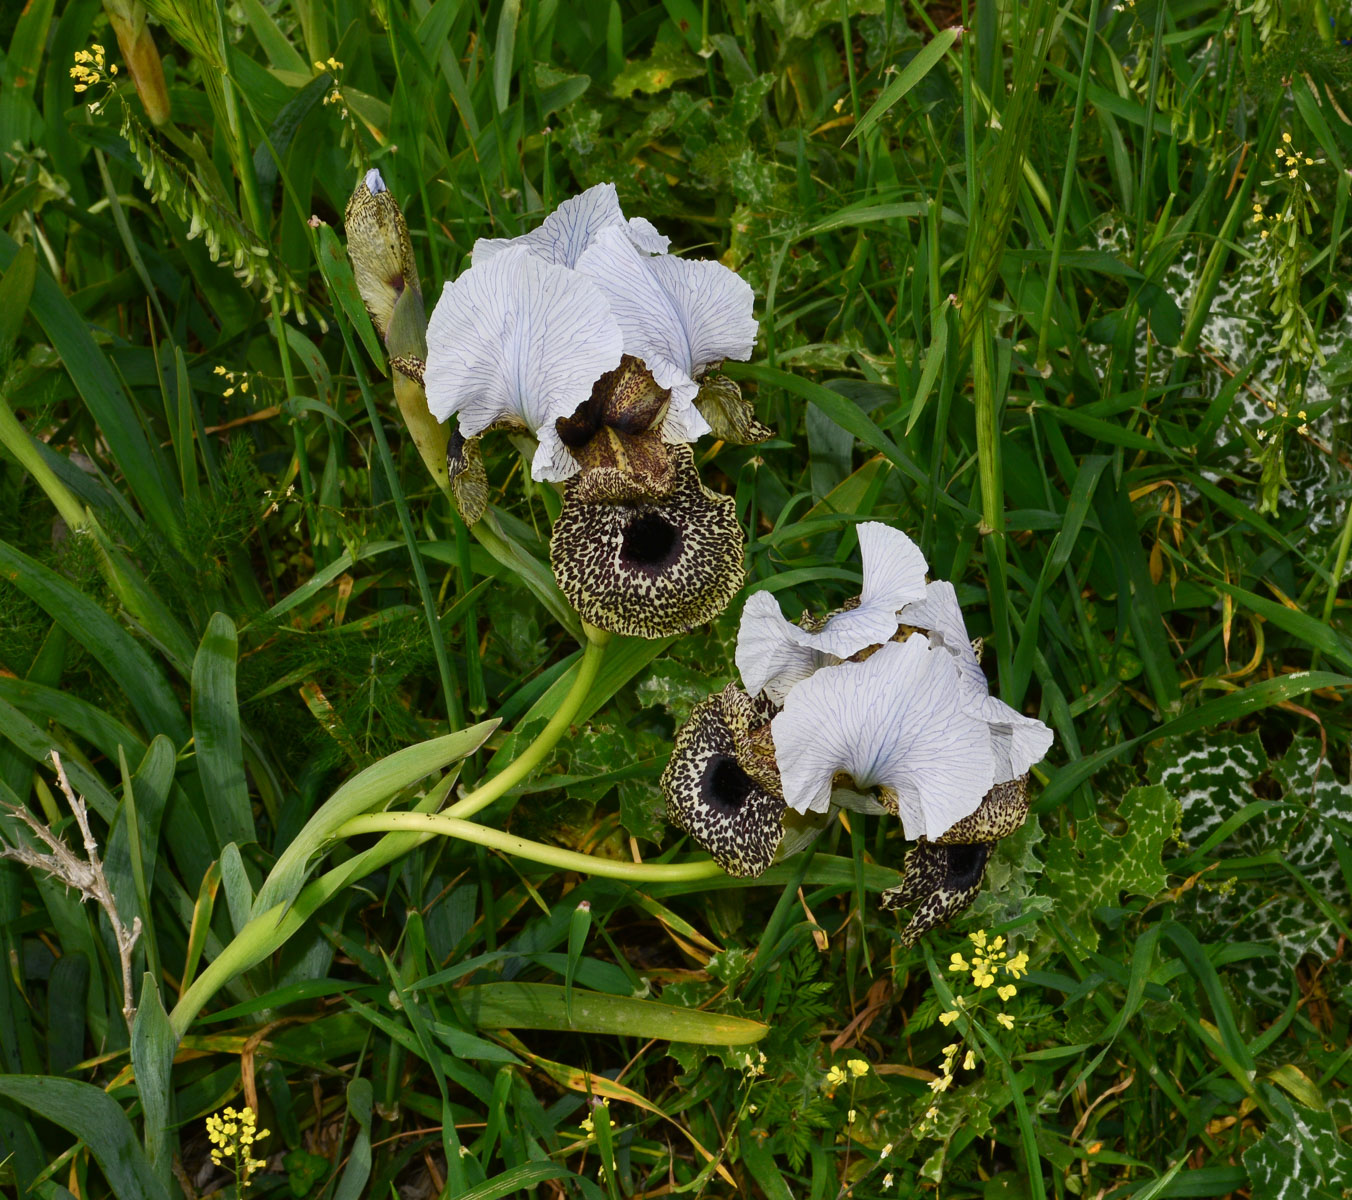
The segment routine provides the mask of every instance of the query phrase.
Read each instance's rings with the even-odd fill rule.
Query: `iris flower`
[[[568,483],[551,542],[551,559],[560,588],[587,621],[611,631],[653,638],[686,630],[719,614],[741,586],[743,538],[731,501],[702,486],[688,444],[712,429],[700,410],[707,407],[721,435],[760,441],[771,432],[756,422],[735,384],[712,373],[725,358],[748,358],[756,335],[752,290],[719,262],[680,258],[666,253],[669,242],[645,220],[624,218],[613,184],[601,184],[563,203],[534,231],[513,239],[480,239],[468,270],[447,286],[430,319],[425,379],[430,409],[441,420],[458,415],[449,470],[458,488],[463,475],[477,502],[487,493],[474,438],[493,427],[527,428],[539,440],[530,471],[539,480]]]
[[[994,842],[1020,828],[1027,815],[1026,773],[1050,748],[1051,730],[991,697],[950,583],[925,583],[925,559],[908,537],[877,522],[858,527],[864,577],[860,596],[826,618],[789,623],[768,591],[747,600],[735,658],[747,692],[774,714],[767,720],[778,788],[768,787],[763,772],[756,782],[783,797],[785,811],[827,819],[836,806],[889,812],[900,818],[905,836],[917,844],[905,858],[902,884],[884,894],[884,907],[911,906],[914,916],[904,935],[908,942],[965,907],[977,894]],[[679,738],[668,777],[688,784],[679,801],[668,791],[668,808],[680,813],[679,824],[696,835],[717,825],[690,814],[712,800],[689,787],[693,766],[676,764],[694,742]],[[779,811],[754,833],[738,826],[747,844],[782,843],[785,814]]]

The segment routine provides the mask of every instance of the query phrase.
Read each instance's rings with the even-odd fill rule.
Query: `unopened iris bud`
[[[381,338],[386,339],[396,305],[408,288],[418,294],[418,309],[422,308],[420,283],[405,220],[398,204],[388,190],[379,171],[371,168],[353,193],[344,215],[349,254],[362,299]],[[392,353],[411,353],[406,349],[391,348]],[[421,336],[425,339],[425,319]]]

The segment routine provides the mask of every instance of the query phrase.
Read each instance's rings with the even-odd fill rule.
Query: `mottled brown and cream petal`
[[[700,380],[700,389],[693,403],[709,425],[713,436],[726,441],[743,445],[760,443],[774,436],[774,430],[757,420],[753,403],[744,398],[737,382],[723,375],[709,375]]]
[[[669,819],[686,832],[731,875],[743,877],[759,876],[773,863],[783,835],[784,799],[759,784],[739,761],[737,737],[734,728],[744,720],[735,696],[726,691],[697,704],[676,736],[672,756],[661,778]]]
[[[609,632],[654,639],[682,633],[719,615],[731,601],[742,585],[744,539],[732,498],[715,494],[701,483],[690,446],[671,447],[671,457],[677,477],[675,487],[664,499],[619,503],[588,502],[582,498],[576,478],[566,484],[563,508],[551,535],[550,558],[559,587],[584,620]]]
[[[1016,779],[998,783],[989,790],[975,812],[957,822],[943,835],[934,840],[941,844],[959,844],[994,841],[1007,837],[1018,831],[1025,823],[1029,809],[1027,790],[1028,775],[1026,773]]]
[[[942,845],[922,839],[904,858],[902,885],[882,893],[881,904],[884,909],[911,908],[912,918],[899,934],[904,945],[911,946],[925,933],[947,922],[970,905],[979,891],[994,843],[985,842],[957,845]]]
[[[405,289],[420,290],[419,278],[406,224],[399,206],[387,189],[379,171],[369,170],[351,196],[345,214],[345,229],[349,254],[360,294],[380,337],[384,339],[396,302]]]
[[[450,437],[447,450],[447,465],[450,483],[457,509],[467,526],[472,526],[480,520],[486,510],[489,496],[487,475],[482,457],[479,437],[465,438],[457,429]]]
[[[641,361],[626,354],[617,368],[602,375],[593,386],[590,397],[573,412],[555,423],[559,439],[581,467],[577,499],[586,502],[628,503],[644,499],[659,499],[672,492],[677,476],[662,431],[670,393],[658,386]]]

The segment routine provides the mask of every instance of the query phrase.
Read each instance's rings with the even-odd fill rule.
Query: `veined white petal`
[[[748,359],[758,330],[752,311],[755,297],[749,285],[732,271],[715,261],[686,259],[668,255],[642,255],[624,230],[603,228],[578,261],[578,269],[596,281],[610,303],[612,312],[624,335],[626,352],[642,359],[660,387],[671,389],[671,413],[679,416],[689,410],[699,389],[695,377],[711,364],[727,358]]]
[[[832,615],[819,632],[810,632],[784,618],[772,596],[764,591],[748,599],[739,631],[736,660],[745,688],[753,695],[760,690],[781,705],[789,689],[817,667],[845,659],[867,647],[889,641],[897,631],[899,610],[926,595],[925,573],[928,568],[922,552],[906,534],[879,522],[863,522],[858,528],[863,568],[863,584],[859,606]]]
[[[829,806],[832,780],[837,771],[848,773],[859,787],[888,786],[896,792],[906,837],[938,838],[959,820],[975,811],[993,782],[994,767],[989,726],[965,709],[951,657],[918,636],[901,643],[890,642],[862,663],[844,663],[819,670],[788,692],[783,711],[773,719],[772,731],[787,804],[798,811],[822,811]]]
[[[900,617],[903,623],[929,632],[932,641],[952,656],[958,668],[965,707],[990,725],[997,784],[1019,778],[1046,755],[1054,739],[1053,731],[1041,721],[1022,714],[1004,702],[989,695],[989,684],[973,650],[953,585],[947,581],[937,581],[928,585],[924,599],[903,609]]]
[[[677,411],[672,411],[670,407],[663,421],[662,430],[663,441],[669,444],[693,443],[705,434],[710,432],[710,425],[694,404],[690,403]]]
[[[634,217],[627,221],[627,231],[631,241],[641,251],[651,254],[667,254],[670,244],[670,238],[660,233],[646,218]]]
[[[576,267],[578,259],[601,229],[610,227],[623,228],[633,245],[646,254],[665,254],[671,241],[644,218],[632,218],[626,221],[621,210],[615,185],[606,181],[562,202],[535,230],[515,238],[479,238],[471,251],[471,265],[480,265],[510,246],[523,246],[546,261],[571,268]]]
[[[441,421],[458,412],[460,433],[470,438],[501,418],[517,419],[537,434],[541,444],[532,469],[535,478],[562,479],[577,469],[557,438],[554,421],[573,412],[588,396],[597,377],[619,365],[623,339],[603,296],[590,281],[570,269],[550,264],[522,248],[513,248],[471,268],[446,287],[431,316],[427,332],[428,351],[425,378],[429,410]]]
[[[752,696],[762,692],[777,704],[782,704],[789,689],[829,661],[814,649],[808,634],[782,616],[778,602],[770,592],[760,591],[750,596],[744,605],[735,652],[735,662],[746,690]]]
[[[977,703],[989,693],[988,683],[973,649],[953,584],[946,580],[931,582],[925,590],[924,598],[906,606],[900,613],[901,623],[928,631],[933,641],[947,650],[957,663],[965,694],[972,703]]]
[[[1021,777],[1034,765],[1045,757],[1054,740],[1054,733],[1043,721],[1026,716],[999,699],[987,696],[976,710],[990,727],[995,765],[994,784],[1004,783]]]
[[[562,202],[535,230],[515,238],[481,238],[476,241],[471,254],[472,265],[477,266],[495,257],[508,247],[523,246],[547,262],[571,268],[576,267],[578,259],[600,230],[609,226],[625,226],[614,183],[606,182],[595,186]]]

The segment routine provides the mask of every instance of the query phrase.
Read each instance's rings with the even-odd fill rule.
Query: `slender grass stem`
[[[637,882],[685,882],[718,877],[726,873],[712,859],[683,863],[636,863],[609,859],[535,842],[507,832],[450,816],[449,811],[437,814],[393,812],[363,815],[353,818],[338,829],[335,836],[342,838],[378,833],[415,833],[452,837],[565,871],[573,871],[598,877]]]
[[[1047,347],[1051,324],[1051,317],[1073,182],[1079,173],[1078,146],[1088,87],[1099,8],[1099,0],[1091,0],[1086,26],[1085,45],[1077,89],[1075,107],[1066,155],[1066,163],[1055,221],[1052,247],[1040,323],[1036,361],[1038,368],[1044,376],[1049,373],[1047,361]]]

